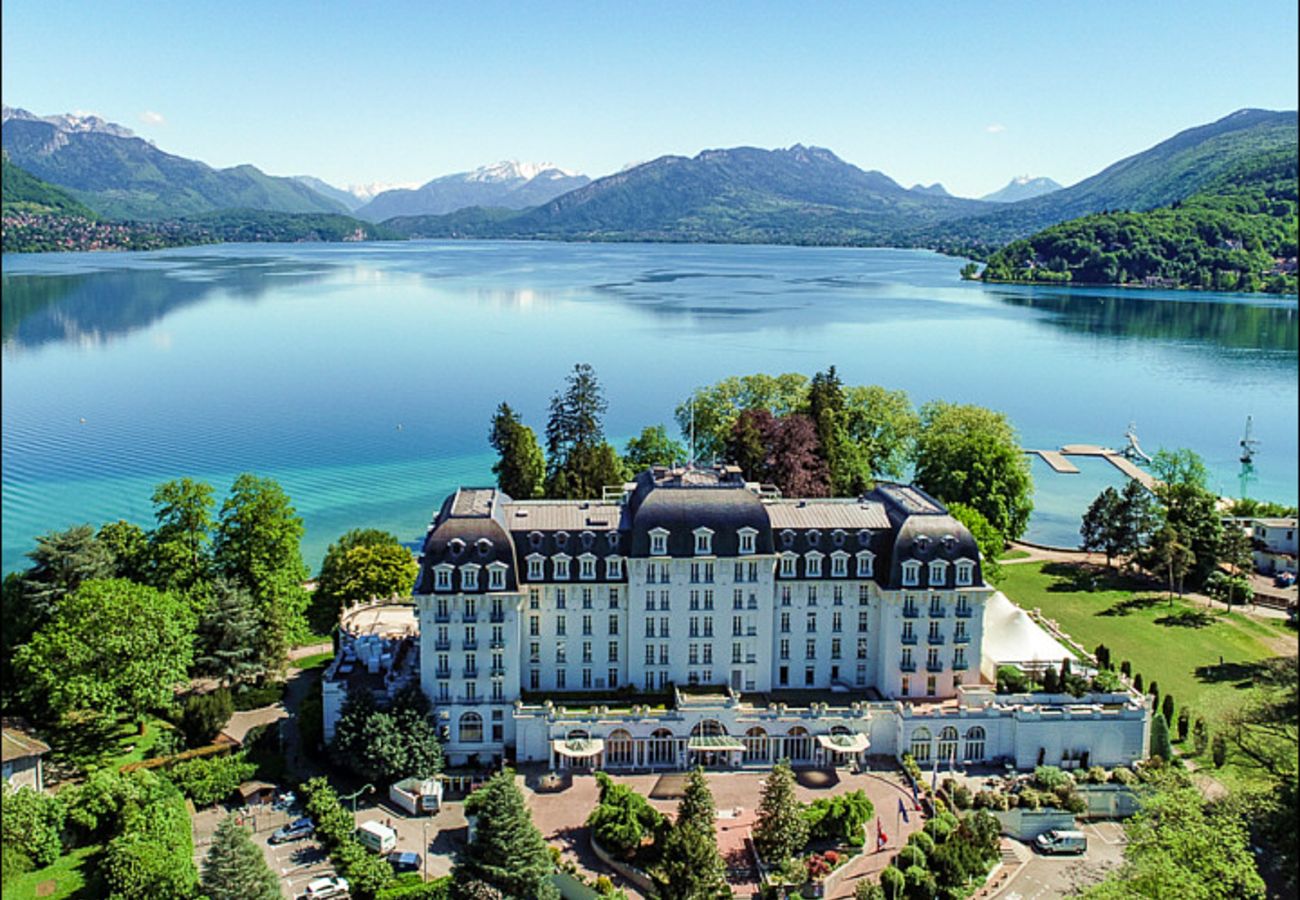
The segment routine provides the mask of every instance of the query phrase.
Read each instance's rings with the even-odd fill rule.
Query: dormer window
[[[606,573],[607,579],[614,580],[623,578],[622,567],[622,558],[618,556],[610,556],[606,558]]]
[[[695,555],[712,555],[712,538],[714,533],[712,529],[702,527],[694,530],[695,546]]]
[[[950,534],[945,534],[941,539],[941,543],[946,550],[951,551],[955,548],[956,542],[956,538]]]
[[[435,575],[435,590],[442,591],[447,591],[451,589],[451,579],[453,567],[447,564],[443,564],[436,567],[434,571]]]
[[[489,565],[488,569],[489,579],[489,590],[499,591],[506,589],[506,575],[508,567],[502,563],[497,562]]]
[[[958,586],[970,586],[973,582],[974,564],[967,560],[960,560],[956,566],[956,582]]]
[[[533,548],[537,548],[541,546],[543,540],[543,536],[542,532],[535,530],[528,533],[528,539],[530,544]]]
[[[857,574],[858,578],[873,577],[874,554],[869,551],[861,551],[856,554],[857,564]]]
[[[453,538],[448,543],[448,548],[452,556],[455,557],[460,556],[464,551],[466,547],[466,543],[461,538]]]
[[[756,539],[758,532],[752,528],[746,527],[738,530],[739,548],[740,555],[748,555],[756,552]]]
[[[822,566],[823,554],[817,551],[813,551],[806,554],[805,561],[806,577],[820,577],[822,573]]]
[[[915,543],[916,549],[920,552],[924,552],[928,549],[930,542],[929,536],[923,534],[917,536],[915,539]]]
[[[782,546],[789,547],[793,546],[795,538],[795,534],[793,530],[789,529],[785,529],[781,532]]]
[[[569,564],[572,558],[564,554],[558,554],[552,557],[554,578],[558,580],[566,580],[570,578]]]
[[[656,528],[649,531],[650,541],[650,554],[656,556],[662,556],[667,555],[667,541],[669,533],[666,529]]]
[[[481,557],[485,557],[492,552],[493,545],[492,541],[486,538],[480,538],[475,543],[478,553]]]
[[[797,556],[792,553],[783,553],[781,558],[780,567],[780,575],[784,577],[794,578],[796,574],[796,564]]]
[[[565,531],[561,530],[556,532],[554,536],[556,545],[559,547],[564,547],[567,543],[570,535]]]
[[[594,580],[596,577],[596,557],[591,554],[584,554],[579,557],[579,578],[583,580]]]
[[[609,531],[606,536],[608,543],[611,548],[617,546],[619,538],[618,531]]]
[[[929,565],[929,581],[931,585],[943,585],[946,581],[946,571],[949,564],[943,560],[934,560]]]
[[[902,582],[904,586],[917,586],[919,583],[919,574],[921,566],[921,562],[914,560],[909,560],[901,564]]]
[[[533,581],[543,580],[544,576],[544,563],[545,557],[540,554],[532,554],[527,557],[528,570],[528,580]]]
[[[857,533],[858,542],[860,546],[866,546],[870,544],[871,532],[867,529],[859,529]]]
[[[808,542],[810,546],[818,546],[820,541],[820,531],[817,529],[810,529],[806,534]]]
[[[461,566],[461,589],[467,591],[478,589],[478,580],[479,566],[474,564]]]
[[[832,577],[837,577],[842,578],[847,576],[848,572],[848,563],[849,555],[842,551],[837,551],[832,554],[832,564],[831,571]]]
[[[593,532],[589,531],[583,531],[580,536],[584,548],[590,548],[595,540],[595,536]]]
[[[832,538],[834,545],[838,547],[843,545],[846,537],[845,531],[841,529],[835,529],[832,533]]]

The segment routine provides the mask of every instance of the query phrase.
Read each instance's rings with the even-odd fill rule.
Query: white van
[[[1072,830],[1051,830],[1036,837],[1035,844],[1043,854],[1052,854],[1085,853],[1087,848],[1087,837],[1083,832]]]
[[[397,834],[393,829],[377,821],[369,821],[361,824],[358,828],[356,834],[358,841],[364,846],[377,853],[386,854],[395,849],[397,842]]]

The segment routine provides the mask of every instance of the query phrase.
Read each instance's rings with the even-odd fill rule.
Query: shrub
[[[900,869],[905,870],[912,867],[925,868],[927,856],[919,847],[913,844],[903,846],[897,855],[894,862]]]
[[[1029,686],[1029,680],[1025,673],[1018,667],[1010,665],[1005,665],[998,668],[996,674],[996,693],[1024,693]]]
[[[1107,669],[1099,671],[1097,675],[1092,679],[1091,688],[1093,691],[1105,693],[1113,693],[1121,691],[1124,688],[1120,678],[1113,670]]]
[[[1167,727],[1174,725],[1174,718],[1175,704],[1171,694],[1166,694],[1163,699],[1161,706],[1161,712],[1166,722]]]
[[[892,864],[881,870],[880,877],[880,884],[886,897],[893,898],[901,897],[905,887],[905,877],[902,871]]]
[[[1202,717],[1198,716],[1194,723],[1192,731],[1194,751],[1197,756],[1204,754],[1209,742],[1209,732],[1205,721]]]
[[[923,830],[914,832],[909,836],[907,844],[917,846],[925,855],[928,859],[929,854],[933,852],[935,845],[933,838]]]
[[[1222,734],[1216,734],[1213,739],[1212,744],[1212,759],[1216,768],[1221,768],[1226,760],[1226,743]]]
[[[926,822],[924,829],[934,840],[936,845],[941,844],[948,838],[955,829],[957,824],[956,818],[951,813],[942,813]]]
[[[51,865],[62,853],[61,833],[67,812],[64,803],[60,798],[29,788],[13,788],[6,779],[0,786],[0,824],[3,830],[3,846],[6,851],[16,850],[36,867]]]
[[[804,816],[809,825],[809,835],[814,838],[844,842],[860,846],[864,839],[863,828],[874,814],[874,807],[863,790],[815,800],[805,811]]]
[[[1177,723],[1177,728],[1178,740],[1180,743],[1185,742],[1188,736],[1190,728],[1190,714],[1185,706],[1178,712]]]
[[[416,873],[405,873],[416,877],[403,881],[400,875],[392,885],[381,890],[375,895],[377,900],[448,900],[451,896],[452,880],[450,875],[427,882],[422,881]]]
[[[596,778],[600,788],[599,802],[586,821],[595,840],[610,851],[630,857],[639,849],[647,836],[653,836],[663,827],[664,817],[639,793],[625,785],[616,783],[603,772],[596,772]]]
[[[181,794],[173,785],[147,772],[134,773],[143,796],[140,803],[127,803],[121,811],[119,832],[107,843],[100,868],[110,898],[150,897],[160,900],[189,900],[197,892],[198,874],[195,866],[190,818]]]
[[[970,790],[963,784],[958,784],[954,789],[951,794],[952,799],[956,809],[964,811],[970,809],[972,805],[972,795]]]
[[[241,685],[233,696],[234,709],[238,711],[247,711],[260,708],[281,702],[285,688],[284,684],[276,682],[269,682],[259,686]]]
[[[807,880],[815,882],[822,880],[825,876],[829,874],[832,868],[824,856],[813,852],[806,860],[805,863]]]
[[[175,728],[158,726],[158,733],[153,743],[144,753],[144,759],[153,759],[168,758],[183,752],[187,747],[185,735]]]
[[[1094,765],[1087,772],[1088,778],[1091,783],[1098,784],[1104,784],[1107,780],[1107,775],[1106,771],[1102,766]]]
[[[234,711],[230,691],[224,687],[207,693],[186,695],[182,704],[179,726],[189,747],[199,747],[210,743],[230,719]]]
[[[196,806],[209,806],[225,799],[235,792],[240,784],[254,775],[257,768],[242,752],[230,756],[198,758],[176,764],[165,773],[166,777],[180,789],[183,794],[194,802]]]
[[[1130,677],[1132,672],[1131,664],[1128,660],[1124,660],[1121,662],[1120,669],[1121,673],[1126,677]]]
[[[4,843],[2,850],[2,857],[0,857],[0,883],[8,885],[10,881],[20,875],[33,870],[34,866],[32,860],[17,847]]]
[[[855,888],[854,900],[888,900],[888,896],[881,884],[865,879],[859,880]]]
[[[1037,766],[1034,772],[1033,783],[1036,788],[1046,791],[1055,791],[1061,787],[1074,784],[1070,775],[1056,766]]]
[[[1116,783],[1122,785],[1132,785],[1138,782],[1138,776],[1130,769],[1120,765],[1111,771],[1109,779],[1111,783]]]

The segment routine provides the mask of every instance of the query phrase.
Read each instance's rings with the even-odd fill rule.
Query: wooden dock
[[[1064,474],[1078,473],[1079,469],[1064,457],[1069,456],[1090,456],[1104,458],[1128,477],[1138,482],[1154,493],[1159,482],[1149,472],[1137,466],[1121,453],[1113,449],[1089,444],[1073,444],[1062,446],[1059,451],[1043,450],[1028,450],[1024,452],[1039,455],[1054,471]]]

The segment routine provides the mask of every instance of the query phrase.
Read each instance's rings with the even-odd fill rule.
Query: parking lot
[[[1085,854],[1078,856],[1044,856],[1027,846],[1021,845],[1017,848],[1020,858],[1026,861],[996,897],[1000,900],[1043,900],[1071,896],[1081,889],[1102,879],[1109,870],[1121,863],[1125,840],[1120,822],[1103,821],[1083,824],[1079,828],[1088,836],[1088,848]]]
[[[268,839],[274,831],[300,815],[279,810],[261,809],[234,810],[219,806],[196,813],[192,820],[194,835],[196,865],[200,867],[210,848],[212,837],[219,823],[230,812],[234,812],[253,833],[254,842],[263,850],[269,866],[280,878],[282,896],[294,900],[299,897],[312,879],[335,874],[335,870],[318,842],[313,837],[277,845],[270,844]]]

